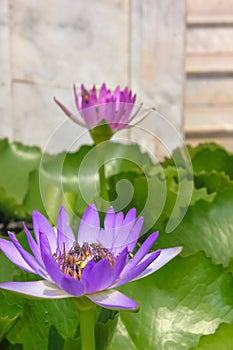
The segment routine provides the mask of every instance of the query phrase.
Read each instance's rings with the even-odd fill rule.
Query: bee
[[[89,102],[89,93],[85,88],[83,95],[84,100],[87,105]]]
[[[128,258],[131,259],[133,258],[133,253],[132,252],[128,252]]]
[[[93,259],[95,263],[99,262],[102,258],[100,255],[96,254],[93,258]]]
[[[100,243],[92,243],[90,244],[91,248],[95,249],[99,249],[103,247],[102,246]]]
[[[74,242],[73,245],[73,250],[77,252],[80,252],[81,250],[81,249],[80,245],[76,242]]]

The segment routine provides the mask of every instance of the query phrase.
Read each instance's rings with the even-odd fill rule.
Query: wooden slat
[[[226,25],[233,24],[233,14],[229,14],[225,13],[219,14],[213,13],[209,12],[211,13],[192,13],[187,15],[187,24],[190,25]]]
[[[200,54],[219,55],[226,55],[233,54],[233,26],[227,27],[205,27],[201,26],[197,27],[187,28],[186,39],[186,52],[189,56],[194,55]]]
[[[221,77],[223,76],[217,77],[216,76],[210,77],[194,77],[190,76],[192,77],[187,77],[186,83],[185,94],[185,105],[222,104],[233,104],[233,77]]]
[[[197,128],[193,127],[185,128],[185,134],[187,138],[200,138],[209,137],[207,138],[214,137],[233,137],[233,125],[223,126],[224,127],[209,125],[206,126],[198,127]]]
[[[233,0],[187,0],[187,11],[189,14],[194,13],[233,13]]]
[[[218,142],[231,151],[233,151],[233,0],[187,0],[187,9],[186,62],[186,78],[184,116],[184,131],[186,142],[196,145],[201,142]]]
[[[233,104],[228,106],[221,105],[203,106],[195,106],[185,105],[184,111],[185,119],[185,129],[190,128],[200,128],[210,126],[221,128],[231,128],[233,124]]]
[[[187,55],[186,60],[186,72],[189,74],[214,74],[219,73],[224,74],[229,73],[233,73],[233,55],[228,55],[230,56],[224,55],[195,55],[197,56],[191,55]]]

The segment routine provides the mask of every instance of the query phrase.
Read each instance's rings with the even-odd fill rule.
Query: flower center
[[[116,260],[112,252],[98,243],[89,244],[86,242],[83,243],[81,247],[78,242],[74,242],[73,245],[69,251],[66,251],[66,247],[63,243],[63,250],[61,251],[57,249],[56,253],[53,254],[53,258],[55,259],[63,273],[71,276],[79,280],[81,280],[83,270],[89,261],[93,260],[96,264],[102,259],[107,259],[111,266],[113,267]]]

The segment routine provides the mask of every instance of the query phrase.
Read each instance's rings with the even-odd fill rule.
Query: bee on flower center
[[[96,263],[102,259],[102,257],[98,255],[95,255],[93,259],[95,263]]]
[[[116,260],[116,259],[112,252],[108,249],[104,247],[99,243],[95,243],[89,244],[86,242],[83,243],[81,247],[80,243],[74,242],[73,245],[69,251],[66,250],[65,244],[63,244],[63,249],[61,252],[58,248],[55,254],[53,254],[53,258],[55,259],[59,266],[62,272],[66,274],[79,280],[81,280],[83,270],[88,263],[92,260],[96,263],[103,259],[107,259],[110,264],[113,268]]]

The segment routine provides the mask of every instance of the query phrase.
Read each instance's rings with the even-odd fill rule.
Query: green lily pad
[[[185,214],[188,209],[188,207],[193,206],[200,200],[211,202],[214,200],[216,193],[208,193],[208,192],[206,187],[198,188],[193,187],[193,180],[181,174],[179,183],[177,179],[177,171],[171,167],[168,167],[162,177],[160,172],[159,173],[150,177],[141,176],[135,177],[131,180],[134,189],[133,198],[130,205],[137,208],[137,212],[144,216],[145,220],[145,229],[151,231],[152,225],[154,229],[160,229],[163,225],[164,220],[170,220],[170,229],[175,227],[182,221]]]
[[[2,252],[1,250],[0,253],[0,266],[1,264],[0,273],[0,282],[11,281],[13,280],[14,276],[21,272],[23,270],[21,270],[15,265],[8,260]],[[3,237],[4,239],[7,237]]]
[[[39,172],[40,186],[40,192],[42,196],[43,205],[46,207],[46,199],[51,183],[57,187],[62,195],[65,192],[77,193],[78,201],[77,207],[75,209],[76,212],[81,215],[89,204],[95,201],[98,196],[99,189],[98,170],[98,165],[96,148],[92,146],[83,146],[77,152],[71,153],[66,153],[64,152],[57,155],[43,155]],[[152,167],[152,163],[148,155],[141,153],[138,145],[126,145],[110,142],[107,146],[107,152],[104,160],[105,166],[106,177],[109,178],[117,174],[125,172],[145,172]]]
[[[204,143],[194,147],[187,145],[185,148],[188,152],[192,161],[193,171],[195,172],[199,172],[206,171],[204,172],[218,171],[222,171],[230,175],[231,179],[233,175],[233,154],[225,150],[222,146],[215,143]],[[178,159],[181,158],[182,160],[182,155],[184,150],[183,148],[175,149],[171,158],[167,158],[164,162],[162,162],[163,167],[174,166],[174,158]],[[176,166],[183,167],[183,163],[178,161]]]
[[[27,215],[26,216],[26,211],[24,205],[18,203],[16,197],[12,195],[7,194],[6,190],[4,188],[0,188],[0,204],[1,222],[6,222],[6,223],[12,218],[18,218],[25,219]]]
[[[10,143],[5,139],[0,140],[0,153],[1,157],[0,168],[0,181],[1,187],[5,189],[8,195],[15,197],[18,203],[22,203],[28,188],[28,183],[29,173],[33,170],[39,167],[39,164],[41,156],[41,150],[37,147],[33,147],[25,146],[18,142]]]
[[[47,349],[49,343],[51,328],[51,326],[55,327],[60,336],[64,338],[70,336],[74,335],[79,321],[78,311],[73,308],[73,305],[69,299],[55,300],[33,300],[22,298],[24,297],[10,295],[8,292],[8,299],[15,302],[23,307],[23,314],[21,319],[17,322],[12,331],[8,332],[7,338],[12,344],[19,343],[24,343],[24,350],[30,349],[34,350]]]
[[[198,346],[190,348],[189,350],[228,350],[232,349],[233,344],[232,340],[233,328],[233,324],[229,324],[223,323],[218,328],[215,333],[210,335],[204,336],[201,337]]]
[[[2,293],[0,291],[0,306],[1,304],[0,313],[0,343],[8,333],[14,326],[21,315],[22,309],[16,305],[9,305],[6,301]]]
[[[11,344],[6,338],[0,343],[0,346],[1,350],[23,350],[23,344],[14,344],[16,345]]]
[[[48,350],[63,350],[65,342],[63,338],[58,332],[56,328],[52,324],[50,327],[48,338]]]
[[[220,263],[227,267],[229,263],[232,256],[233,258],[233,246],[228,243],[232,241],[233,223],[233,191],[232,191],[221,192],[217,194],[212,202],[200,200],[194,206],[190,207],[186,215],[178,227],[171,233],[167,235],[161,228],[159,237],[156,243],[156,246],[170,246],[179,245],[183,246],[182,256],[202,251],[216,263]]]
[[[202,335],[206,335],[213,334],[222,322],[226,322],[233,323],[233,280],[231,274],[224,272],[221,265],[213,265],[210,260],[202,253],[185,258],[178,257],[151,276],[141,280],[130,283],[121,288],[125,293],[137,301],[140,305],[140,309],[138,313],[120,312],[120,316],[121,322],[115,334],[109,350],[118,350],[121,344],[127,344],[127,349],[132,350],[142,350],[146,349],[151,350],[184,350],[188,349],[192,346],[197,346]]]
[[[199,172],[205,170],[206,172],[210,172],[214,170],[217,171],[223,171],[230,176],[231,180],[233,177],[233,155],[230,154],[223,149],[217,149],[213,151],[208,149],[204,149],[198,153],[193,157],[192,161],[194,172]]]
[[[210,193],[218,192],[233,189],[233,181],[229,178],[231,177],[223,172],[212,171],[208,173],[208,172],[203,171],[198,173],[194,174],[194,179],[196,188],[200,189],[202,188],[206,188],[207,192]]]

